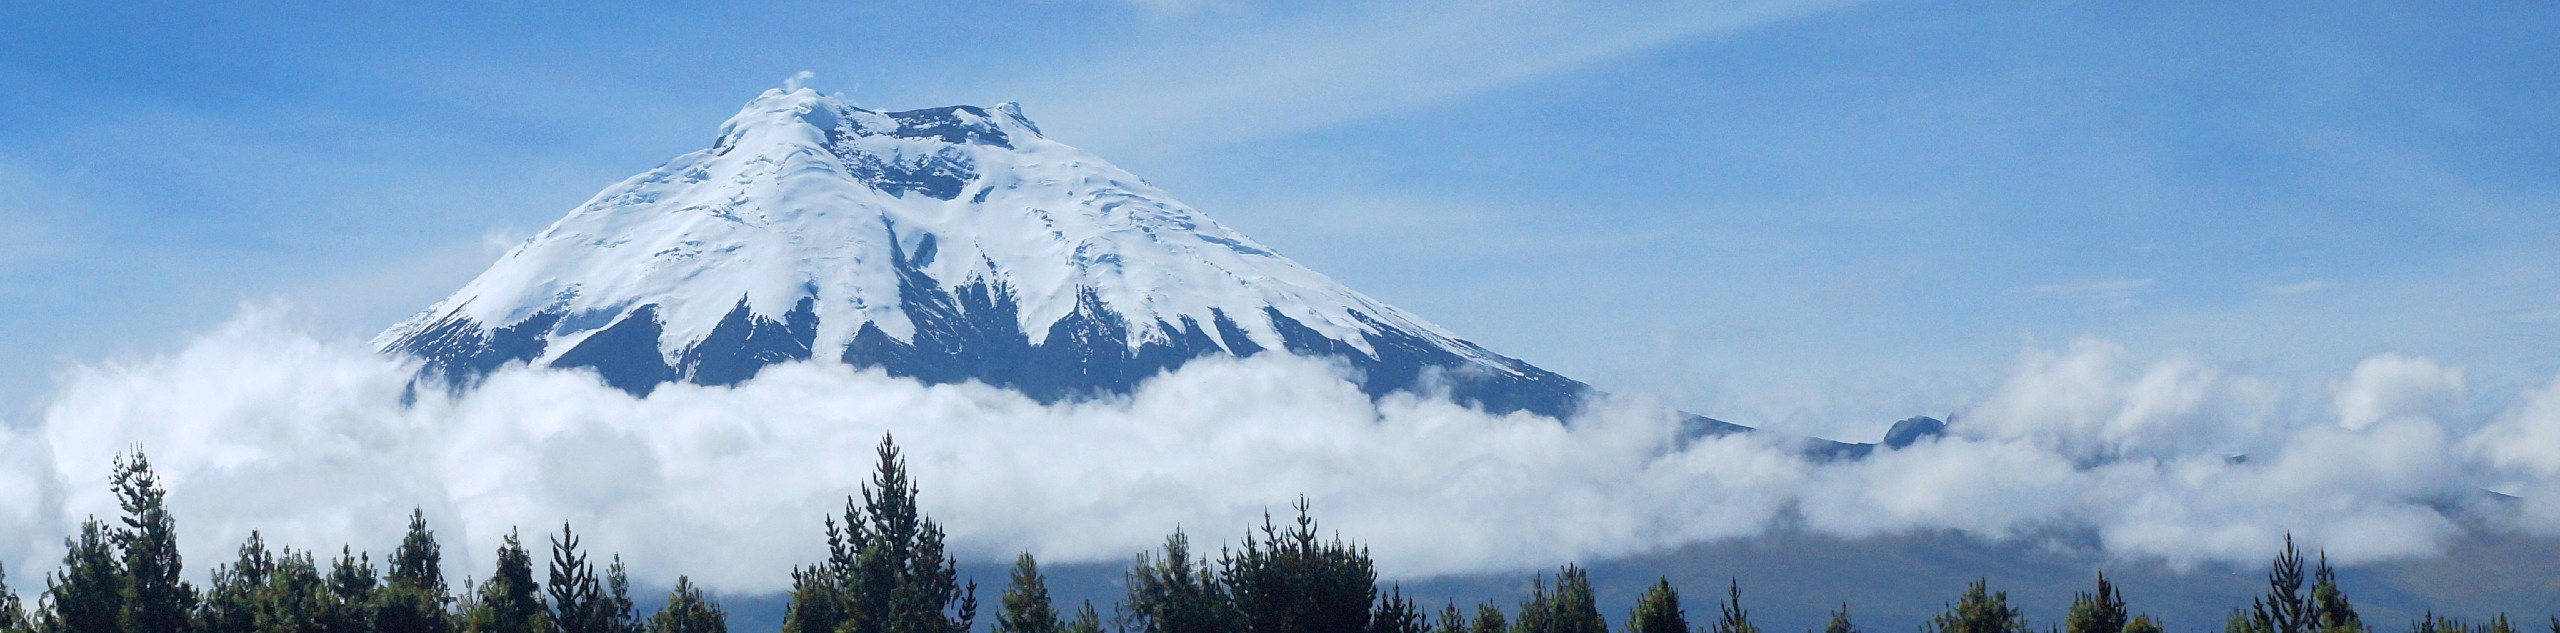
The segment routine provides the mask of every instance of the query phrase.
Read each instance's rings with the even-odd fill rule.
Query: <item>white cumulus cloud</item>
[[[1117,399],[1047,405],[985,385],[930,386],[831,363],[783,364],[736,388],[671,385],[638,399],[578,372],[506,369],[461,396],[407,390],[415,366],[349,341],[318,340],[256,310],[170,355],[74,368],[37,423],[0,432],[0,556],[15,570],[49,570],[63,536],[83,517],[113,514],[104,483],[115,455],[140,445],[166,477],[194,573],[223,561],[250,529],[296,547],[387,550],[415,506],[440,530],[454,575],[485,575],[489,552],[510,528],[541,535],[571,521],[597,550],[622,552],[643,582],[663,583],[682,572],[723,591],[779,591],[792,567],[820,557],[819,523],[870,475],[875,442],[894,433],[922,487],[922,502],[966,556],[992,561],[1026,549],[1052,561],[1120,560],[1178,526],[1215,543],[1304,495],[1329,527],[1369,544],[1390,576],[1529,569],[1795,528],[1850,537],[1946,529],[1987,539],[2078,538],[2113,556],[2185,563],[2258,560],[2287,531],[2347,562],[2426,554],[2461,528],[2445,508],[2464,506],[2491,473],[2513,488],[2551,494],[2560,475],[2560,382],[2467,436],[2459,369],[2391,355],[2365,361],[2331,387],[2332,406],[2288,406],[2283,388],[2179,355],[2147,358],[2098,339],[2024,352],[2011,378],[1963,412],[1947,436],[1853,461],[1810,460],[1791,442],[1765,433],[1682,439],[1677,412],[1642,398],[1606,399],[1567,423],[1525,414],[1491,415],[1423,396],[1365,397],[1333,362],[1280,355],[1196,361]]]

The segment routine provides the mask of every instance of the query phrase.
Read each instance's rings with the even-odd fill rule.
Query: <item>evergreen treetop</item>
[[[2129,619],[2123,600],[2111,582],[2100,572],[2094,593],[2076,593],[2066,616],[2064,633],[2122,633]]]
[[[1729,590],[1726,599],[1721,605],[1721,616],[1714,626],[1713,633],[1759,633],[1759,629],[1750,620],[1747,612],[1741,605],[1738,583],[1738,579],[1729,579]]]
[[[1552,589],[1541,579],[1533,580],[1530,596],[1520,606],[1513,630],[1519,633],[1607,633],[1606,621],[1599,613],[1586,571],[1577,565],[1567,564],[1559,570]]]
[[[440,548],[423,515],[423,510],[413,508],[405,534],[388,562],[389,566],[386,581],[432,591],[440,594],[448,589],[442,572]]]
[[[1260,633],[1321,633],[1368,630],[1376,610],[1389,608],[1378,594],[1375,569],[1367,550],[1337,538],[1324,539],[1310,513],[1310,502],[1302,496],[1293,506],[1298,516],[1286,529],[1275,525],[1267,511],[1258,532],[1248,531],[1238,549],[1222,551],[1219,562],[1220,576],[1245,630]]]
[[[1625,629],[1626,633],[1690,633],[1690,626],[1686,620],[1677,589],[1668,582],[1667,577],[1658,577],[1657,582],[1650,586],[1638,599],[1630,614]]]
[[[542,590],[534,578],[529,554],[522,545],[518,533],[511,530],[503,539],[497,551],[497,566],[489,579],[477,587],[476,596],[466,619],[466,627],[475,633],[549,633],[553,626],[547,609],[540,594]]]
[[[1469,624],[1468,632],[1473,633],[1503,633],[1511,629],[1502,609],[1493,602],[1488,601],[1478,605],[1474,618]]]
[[[112,539],[120,554],[123,571],[123,602],[119,622],[129,631],[184,631],[190,626],[197,599],[193,588],[181,578],[183,564],[176,541],[175,523],[166,506],[166,493],[146,456],[136,450],[117,460],[112,485],[122,511],[122,527],[113,532]]]
[[[1433,620],[1432,632],[1437,633],[1469,633],[1468,621],[1464,612],[1452,600],[1446,604],[1438,617]]]
[[[1066,633],[1105,633],[1104,626],[1098,612],[1090,601],[1083,602],[1074,617],[1066,623],[1065,629]]]
[[[646,630],[650,633],[726,633],[726,614],[717,603],[707,599],[688,577],[680,575],[674,587],[668,595],[665,606],[650,619]]]
[[[1001,610],[992,629],[997,633],[1058,633],[1064,626],[1053,605],[1044,579],[1040,574],[1035,558],[1026,551],[1018,556],[1001,599]]]
[[[1120,607],[1119,626],[1126,633],[1221,633],[1242,629],[1239,616],[1205,557],[1194,558],[1186,533],[1178,529],[1167,537],[1159,556],[1141,551],[1125,577],[1127,596]]]
[[[0,631],[14,633],[26,630],[30,625],[21,598],[8,585],[5,565],[0,565]]]
[[[919,512],[916,490],[892,437],[885,435],[875,452],[878,462],[872,479],[861,489],[859,505],[849,496],[840,523],[829,517],[826,528],[829,556],[824,563],[794,572],[794,589],[784,628],[785,633],[818,633],[890,631],[901,633],[963,633],[970,629],[976,613],[975,584],[959,582],[956,563],[946,552],[942,527]]]
[[[66,551],[62,570],[48,577],[39,626],[42,630],[61,633],[118,633],[121,629],[120,618],[124,611],[125,595],[123,589],[122,568],[105,528],[98,520],[92,518],[83,522],[77,535],[66,539]]]
[[[1978,579],[1970,584],[1957,603],[1930,619],[1923,628],[1928,633],[2029,633],[2023,614],[2008,603],[2005,592],[1990,592],[1987,588],[1987,579]]]
[[[1848,605],[1844,602],[1837,610],[1833,611],[1828,622],[1823,629],[1823,633],[1860,633],[1852,621]]]

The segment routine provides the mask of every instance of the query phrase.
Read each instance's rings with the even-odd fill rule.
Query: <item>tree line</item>
[[[110,483],[122,514],[112,523],[89,518],[66,541],[60,569],[47,573],[42,593],[31,606],[8,588],[0,567],[0,633],[726,633],[726,615],[719,603],[681,575],[657,612],[637,615],[621,557],[595,560],[569,525],[546,537],[549,555],[542,579],[520,533],[504,536],[486,581],[464,580],[456,592],[443,575],[441,550],[421,511],[412,511],[405,535],[381,563],[344,545],[337,555],[270,546],[254,531],[201,590],[185,580],[164,488],[139,450],[116,461]],[[1570,564],[1534,578],[1527,594],[1508,609],[1494,602],[1426,609],[1394,584],[1381,585],[1367,547],[1322,534],[1303,498],[1285,523],[1269,516],[1212,557],[1177,528],[1157,549],[1138,553],[1124,577],[1125,596],[1104,612],[1089,601],[1062,611],[1032,554],[1016,557],[989,628],[999,633],[1608,633],[1612,623],[1600,610],[1586,569]],[[940,525],[919,511],[915,486],[893,440],[883,437],[872,477],[838,514],[823,520],[826,559],[793,570],[782,633],[964,633],[976,627],[976,583],[961,579]],[[2222,633],[2370,633],[2322,553],[2308,563],[2289,537],[2270,565],[2266,592],[2228,616]],[[2076,594],[2062,621],[2036,630],[2006,595],[1979,579],[1919,627],[1923,633],[2165,633],[2161,621],[2130,611],[2121,592],[2101,573],[2092,590]],[[1691,623],[1678,589],[1664,577],[1648,587],[1617,627],[1626,633],[1763,633],[1745,608],[1739,581],[1730,581],[1703,623]],[[2505,615],[2473,623],[2431,613],[2407,625],[2408,633],[2520,633]],[[1833,612],[1822,633],[1861,633],[1845,604]]]

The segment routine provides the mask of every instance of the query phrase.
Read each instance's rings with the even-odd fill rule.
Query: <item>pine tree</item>
[[[617,553],[606,569],[604,580],[605,591],[600,600],[600,610],[605,629],[614,633],[639,633],[644,625],[634,615],[635,604],[630,595],[630,584],[626,567]]]
[[[66,540],[66,551],[62,570],[48,578],[43,613],[40,618],[41,629],[53,633],[121,633],[120,618],[124,610],[123,572],[120,561],[103,525],[94,518],[83,521],[79,534]]]
[[[392,583],[401,583],[442,593],[448,589],[442,572],[440,548],[420,509],[414,508],[406,532],[388,564],[387,580]]]
[[[850,605],[845,602],[844,591],[832,566],[823,565],[797,569],[792,572],[793,583],[781,633],[835,633],[849,618]],[[827,527],[832,537],[837,528],[831,518]]]
[[[1294,506],[1297,516],[1292,526],[1284,529],[1275,525],[1267,511],[1258,534],[1249,530],[1238,549],[1220,553],[1220,577],[1245,629],[1258,633],[1311,633],[1367,630],[1380,604],[1373,561],[1366,550],[1338,539],[1324,540],[1303,496]]]
[[[862,488],[860,505],[848,497],[841,527],[830,517],[827,526],[829,559],[820,565],[794,572],[794,587],[783,630],[787,633],[818,633],[890,631],[901,633],[962,633],[970,629],[977,610],[973,583],[959,583],[956,564],[945,549],[945,533],[938,523],[921,515],[916,502],[917,490],[891,437],[884,436],[876,452],[879,462],[871,482]]]
[[[413,509],[406,534],[389,559],[385,581],[376,594],[375,629],[380,633],[450,633],[453,623],[447,609],[452,600],[442,573],[440,548],[419,509]]]
[[[1824,633],[1860,633],[1856,626],[1852,622],[1848,605],[1843,603],[1840,608],[1834,611],[1824,629]]]
[[[1690,633],[1690,626],[1685,618],[1685,612],[1681,605],[1677,589],[1668,582],[1667,577],[1658,577],[1657,582],[1641,595],[1629,616],[1625,629],[1626,633]]]
[[[2303,592],[2304,577],[2303,560],[2289,533],[2285,536],[2284,549],[2271,563],[2268,575],[2268,591],[2266,595],[2253,599],[2248,625],[2251,633],[2311,633],[2316,625],[2314,608]]]
[[[996,633],[1059,633],[1064,625],[1053,606],[1045,581],[1040,574],[1035,558],[1028,552],[1019,555],[1001,599],[1002,612],[997,617],[993,629]]]
[[[2005,592],[1988,592],[1987,580],[1979,579],[1970,584],[1958,602],[1926,623],[1923,630],[1929,633],[2029,633],[2022,613],[2007,603]]]
[[[651,633],[726,633],[725,620],[726,614],[716,602],[706,599],[702,592],[690,582],[689,577],[679,576],[678,582],[668,595],[665,606],[651,618],[647,630]]]
[[[352,552],[351,547],[342,547],[342,554],[332,565],[327,580],[329,598],[322,622],[324,629],[335,633],[370,633],[375,630],[376,593],[379,583],[378,575],[368,556]]]
[[[1080,607],[1075,616],[1066,623],[1065,629],[1066,633],[1104,633],[1105,629],[1098,612],[1090,601],[1085,601]]]
[[[1439,616],[1433,620],[1432,633],[1469,633],[1469,624],[1465,614],[1454,602],[1450,600],[1446,605]]]
[[[1187,536],[1178,529],[1167,537],[1160,556],[1153,557],[1142,551],[1126,576],[1127,597],[1121,607],[1120,628],[1129,633],[1221,633],[1242,629],[1236,610],[1205,558],[1193,559]]]
[[[21,599],[8,585],[5,565],[0,565],[0,632],[9,633],[21,633],[27,631],[31,625]]]
[[[1415,602],[1402,594],[1400,586],[1391,586],[1387,592],[1379,597],[1379,601],[1369,618],[1368,633],[1428,633],[1430,629],[1426,618]]]
[[[119,621],[128,631],[185,631],[190,626],[197,599],[194,588],[181,579],[182,563],[176,541],[174,522],[166,506],[166,493],[146,458],[139,450],[117,460],[112,485],[124,515],[121,527],[110,534],[123,560],[123,601]]]
[[[604,618],[602,591],[597,577],[585,554],[579,551],[579,539],[565,522],[561,536],[551,538],[552,553],[546,587],[551,613],[551,620],[559,633],[613,633]]]
[[[2101,572],[2097,577],[2097,585],[2094,593],[2077,593],[2066,616],[2065,633],[2122,633],[2129,619],[2122,597]]]
[[[2314,584],[2311,591],[2312,626],[2321,633],[2362,633],[2365,628],[2360,618],[2343,591],[2336,583],[2334,569],[2327,563],[2324,550],[2318,556],[2314,574]]]
[[[1518,620],[1513,629],[1519,633],[1607,633],[1605,619],[1599,614],[1586,571],[1575,565],[1567,564],[1558,572],[1551,590],[1542,579],[1533,580],[1531,595],[1523,602],[1518,611]]]
[[[1501,608],[1491,601],[1487,601],[1478,605],[1475,615],[1468,629],[1470,633],[1503,633],[1512,630]]]
[[[260,533],[254,531],[238,550],[237,560],[229,564],[216,566],[211,576],[212,582],[199,609],[198,621],[208,633],[252,633],[256,631],[260,614],[264,608],[266,590],[275,567],[274,555],[267,548]]]
[[[1714,626],[1713,633],[1759,633],[1759,629],[1750,620],[1747,612],[1741,605],[1739,594],[1738,579],[1729,579],[1729,589],[1727,598],[1721,605],[1721,616]]]
[[[549,633],[553,627],[541,596],[541,588],[534,579],[529,554],[524,548],[517,533],[511,531],[503,540],[497,551],[497,566],[490,579],[479,586],[467,617],[467,629],[475,633]]]
[[[263,633],[329,633],[326,621],[330,598],[328,584],[320,567],[310,552],[286,547],[278,554],[275,568],[259,598],[257,630]]]

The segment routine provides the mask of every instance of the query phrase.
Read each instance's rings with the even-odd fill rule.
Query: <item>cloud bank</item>
[[[1277,355],[1197,361],[1117,400],[1048,405],[982,385],[929,386],[824,362],[777,366],[735,389],[675,385],[636,399],[579,372],[508,369],[461,397],[430,393],[402,404],[412,364],[378,355],[355,341],[319,340],[255,310],[171,355],[73,368],[39,421],[0,432],[0,559],[16,570],[51,570],[63,536],[83,516],[113,514],[105,483],[113,456],[139,444],[166,476],[194,574],[223,561],[252,528],[296,547],[388,550],[411,507],[423,507],[445,543],[451,574],[485,575],[490,551],[508,529],[540,534],[572,521],[598,550],[622,552],[642,582],[665,583],[681,572],[724,592],[780,591],[790,568],[822,556],[819,523],[865,480],[878,438],[894,432],[922,486],[922,502],[968,558],[994,561],[1026,549],[1050,561],[1120,560],[1180,525],[1207,541],[1230,541],[1264,512],[1306,495],[1328,527],[1370,544],[1388,576],[1528,569],[1789,529],[1855,537],[1923,530],[2080,544],[2112,556],[2184,564],[2259,561],[2288,530],[2345,563],[2426,554],[2467,527],[2559,516],[2560,380],[2502,412],[2471,421],[2461,371],[2419,358],[2376,356],[2309,396],[2185,357],[2146,358],[2097,339],[2022,353],[2012,378],[1965,409],[1949,436],[1852,462],[1809,461],[1788,439],[1767,432],[1682,441],[1673,410],[1638,397],[1598,402],[1568,424],[1524,414],[1493,416],[1424,396],[1364,397],[1333,363]],[[2520,502],[2493,502],[2483,486],[2521,495]]]

